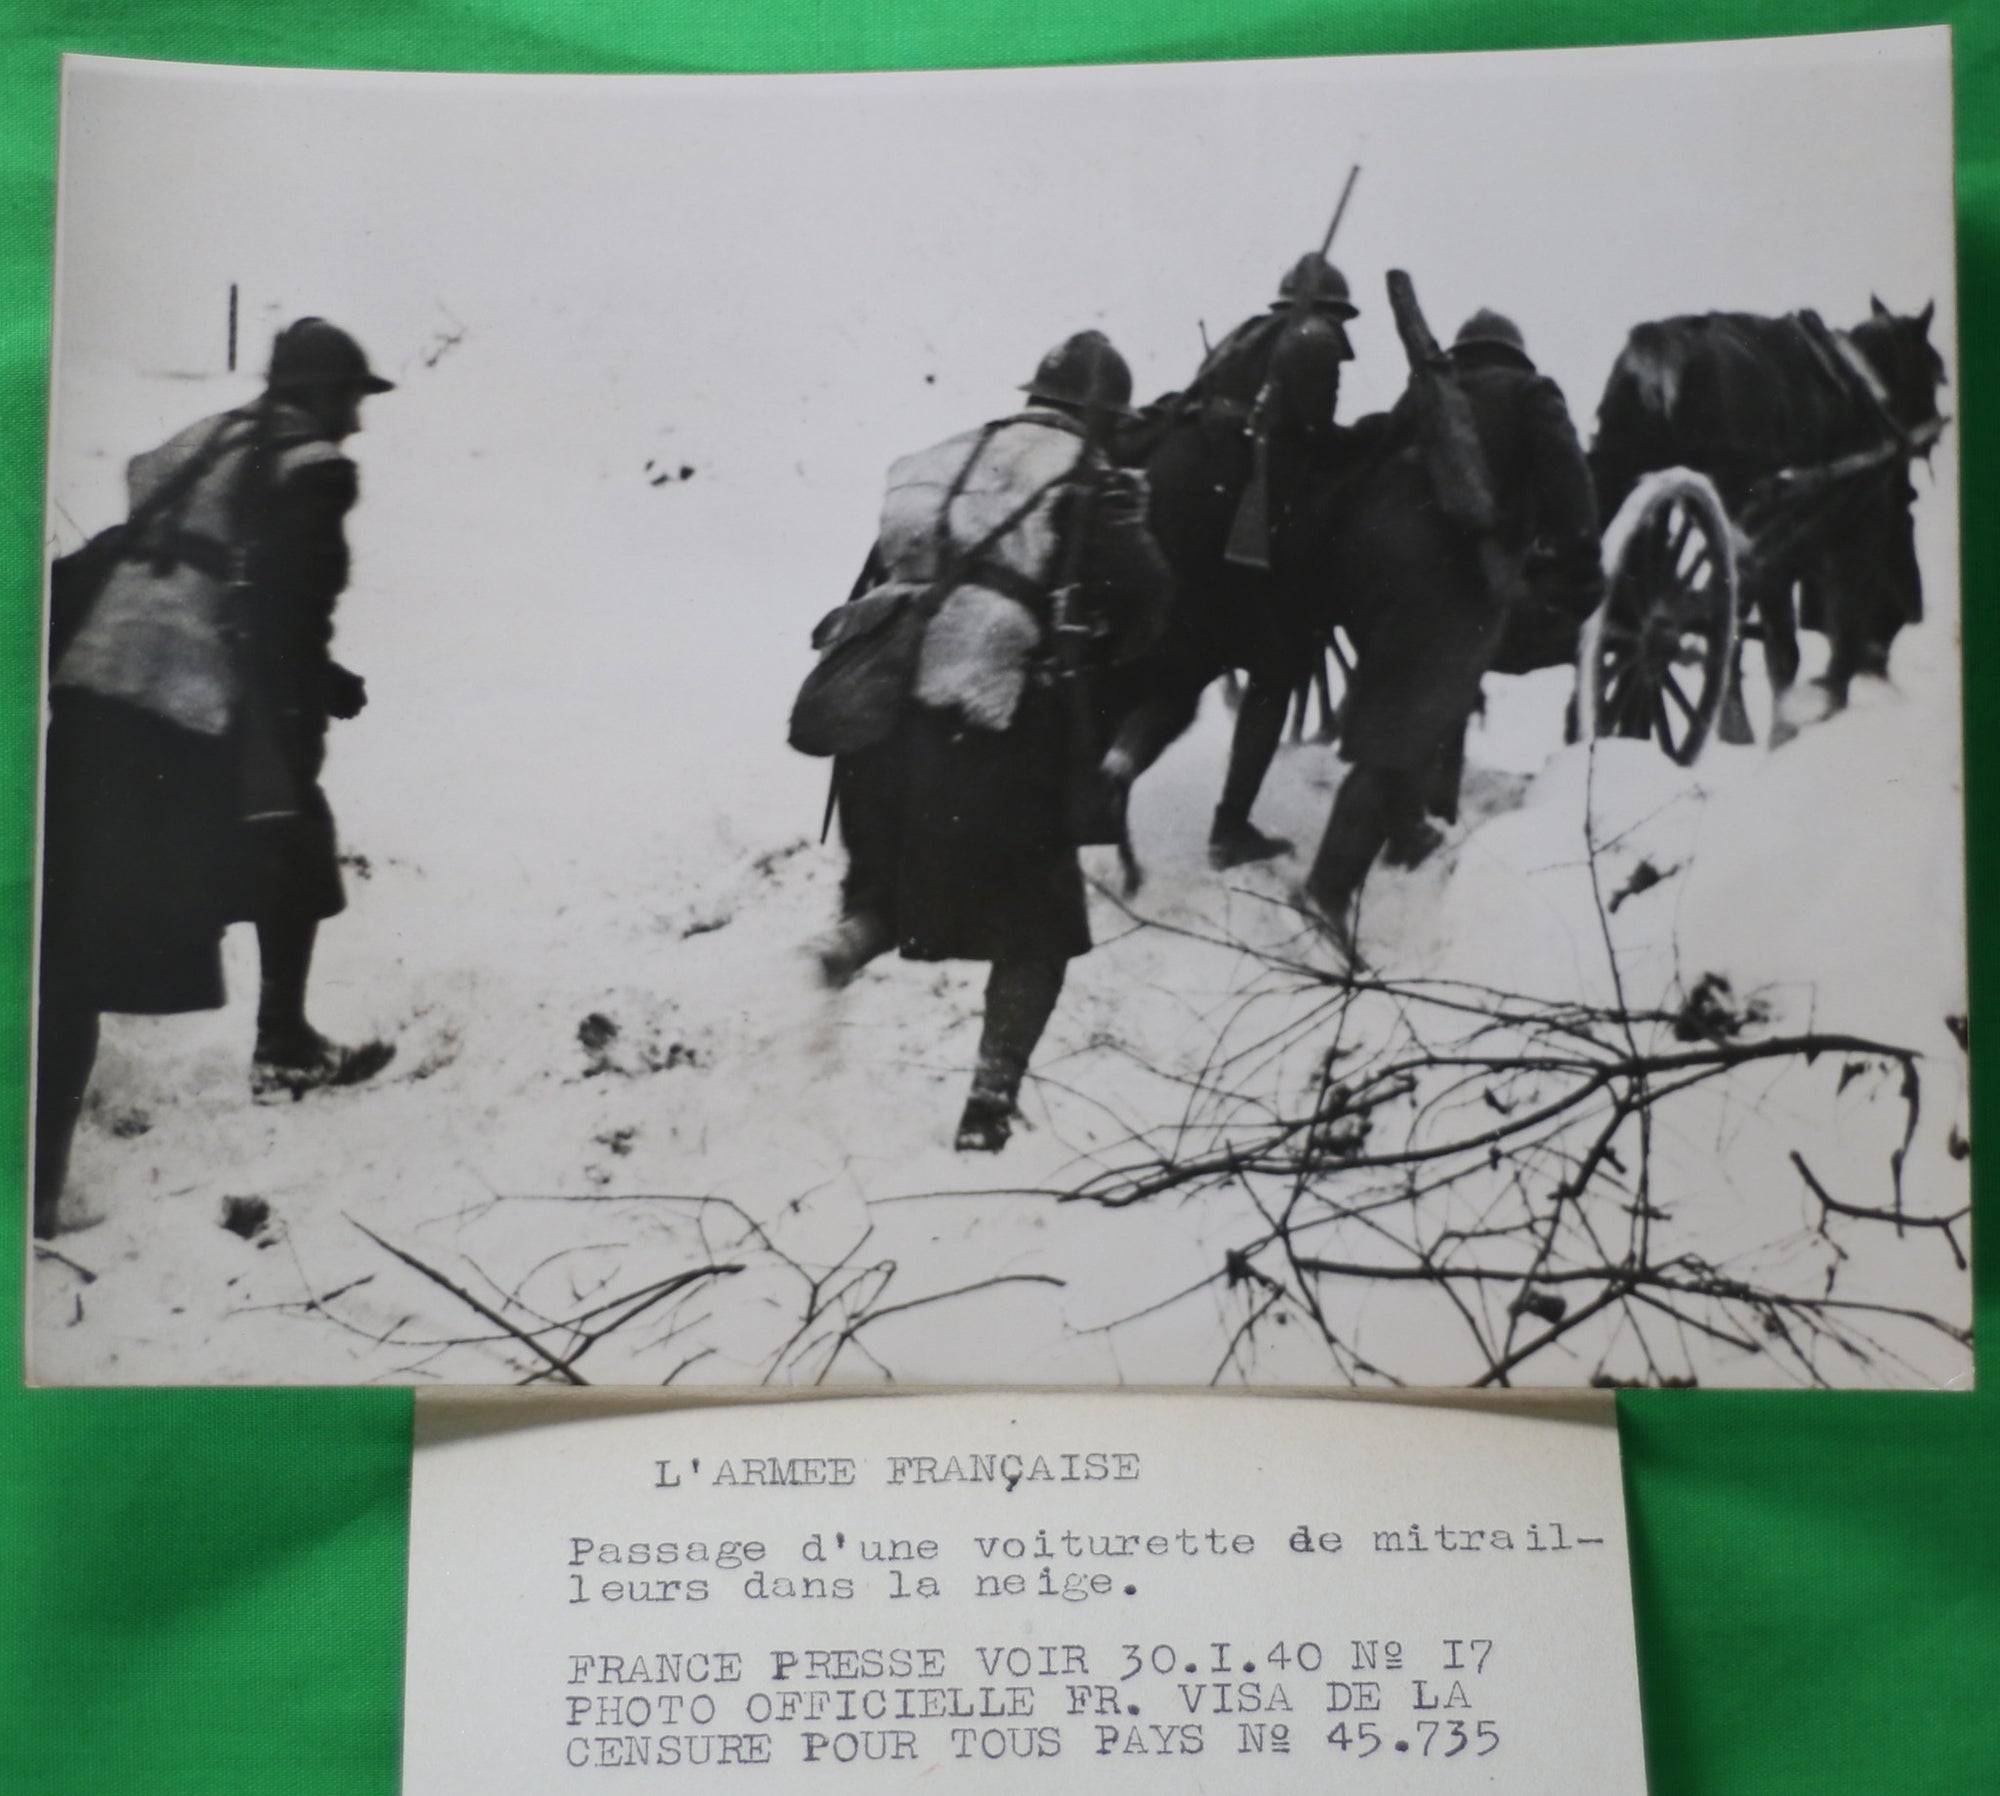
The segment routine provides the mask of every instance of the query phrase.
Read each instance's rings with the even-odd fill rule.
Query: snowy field
[[[483,310],[474,282],[396,308],[343,297],[331,254],[252,288],[248,341],[295,311],[322,309],[356,328],[400,391],[369,403],[336,654],[369,679],[370,709],[334,730],[327,782],[349,860],[349,910],[322,930],[313,1015],[335,1037],[394,1036],[398,1058],[371,1086],[270,1106],[249,1097],[256,946],[231,936],[228,1009],[204,1016],[109,1020],[55,1253],[36,1256],[28,1322],[34,1377],[48,1383],[593,1381],[1468,1382],[1558,1310],[1515,1235],[1481,1235],[1542,1200],[1513,1161],[1393,1211],[1320,1212],[1307,1247],[1320,1261],[1491,1267],[1491,1284],[1288,1270],[1267,1226],[1298,1189],[1254,1168],[1110,1207],[1072,1194],[1204,1155],[1313,1099],[1329,1054],[1327,956],[1291,904],[1301,859],[1215,875],[1203,851],[1231,721],[1218,693],[1136,795],[1143,890],[1123,900],[1113,859],[1091,860],[1096,951],[1077,963],[1024,1095],[1027,1125],[998,1159],[954,1154],[950,1137],[975,1049],[983,968],[879,961],[842,995],[820,992],[801,948],[835,916],[839,843],[819,843],[826,771],[783,745],[812,622],[842,596],[868,544],[886,460],[1004,409],[1048,339],[1097,321],[1130,347],[1144,391],[1185,379],[1193,332],[1045,304],[985,330],[976,367],[951,354],[955,314],[871,340],[859,298],[800,293],[797,331],[725,317],[700,344],[672,305],[649,335],[632,265],[594,308],[563,280],[522,278]],[[1686,1303],[1612,1304],[1506,1373],[1516,1382],[1940,1384],[1970,1380],[1965,1228],[1903,1227],[1826,1208],[1790,1156],[1850,1209],[1905,1209],[1934,1219],[1966,1206],[1963,927],[1954,457],[1917,474],[1929,620],[1898,640],[1891,676],[1778,752],[1716,745],[1689,771],[1642,744],[1561,745],[1566,674],[1494,679],[1470,744],[1466,815],[1426,866],[1370,880],[1362,946],[1388,990],[1347,999],[1337,1046],[1362,1060],[1425,1034],[1410,988],[1678,1017],[1721,977],[1742,1039],[1843,1033],[1919,1057],[1915,1130],[1893,1060],[1842,1052],[1759,1061],[1656,1109],[1642,1181],[1630,1148],[1594,1189],[1595,1228],[1648,1233],[1648,1259],[1702,1286]],[[59,380],[50,535],[57,549],[118,518],[124,458],[253,391],[110,310],[68,334]],[[1524,309],[1584,428],[1623,323],[1694,299],[1615,299],[1581,347]],[[1328,748],[1285,749],[1256,815],[1310,852],[1343,768]],[[1211,272],[1212,327],[1260,302],[1278,229],[1251,219],[1240,256]],[[1394,397],[1401,366],[1372,274],[1347,414]],[[1457,1100],[1426,1088],[1376,1117],[1372,1141],[1421,1142]],[[1841,1302],[1843,1348],[1783,1303]],[[760,340],[772,365],[740,401],[730,377]],[[65,218],[72,291],[97,240]],[[1477,1094],[1496,1116],[1533,1095],[1503,1083]],[[1688,1040],[1655,1019],[1634,1044],[1670,1052]],[[1860,315],[1866,287],[1827,295],[1834,322]],[[201,269],[234,278],[235,235]],[[1264,1275],[1296,1295],[1263,1311]]]

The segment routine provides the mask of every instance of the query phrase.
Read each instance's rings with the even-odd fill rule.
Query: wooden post
[[[238,324],[239,312],[239,292],[237,283],[231,282],[229,290],[227,325],[227,372],[234,373],[237,367]]]

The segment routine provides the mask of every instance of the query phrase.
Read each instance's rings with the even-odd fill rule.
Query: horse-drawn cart
[[[1577,659],[1577,718],[1584,736],[1652,737],[1677,763],[1692,764],[1713,734],[1738,743],[1754,739],[1741,693],[1741,644],[1746,638],[1762,643],[1776,701],[1798,671],[1796,592],[1815,600],[1806,618],[1834,639],[1828,683],[1837,704],[1853,670],[1886,664],[1888,640],[1921,600],[1890,592],[1885,623],[1882,590],[1916,579],[1913,550],[1906,570],[1880,545],[1908,527],[1907,465],[1934,447],[1944,427],[1936,413],[1906,420],[1865,363],[1808,314],[1809,322],[1755,320],[1827,342],[1826,362],[1844,378],[1866,425],[1863,445],[1806,465],[1775,465],[1746,478],[1740,459],[1728,483],[1688,466],[1666,467],[1639,476],[1604,533],[1605,600],[1581,629]],[[1846,595],[1869,584],[1859,600],[1813,592],[1815,583]],[[1789,730],[1774,702],[1773,735]]]

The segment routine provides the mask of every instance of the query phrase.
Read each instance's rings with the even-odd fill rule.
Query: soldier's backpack
[[[254,474],[260,414],[223,413],[175,470],[131,510],[126,522],[108,528],[51,565],[48,661],[52,686],[75,684],[138,704],[176,723],[210,734],[221,733],[235,679],[226,631],[231,570],[212,562],[227,551],[192,539],[180,527],[184,509],[207,478],[228,457],[248,453],[244,469]]]
[[[820,658],[801,686],[791,714],[788,738],[793,749],[813,757],[855,753],[885,740],[895,727],[910,689],[925,630],[936,607],[946,594],[935,587],[906,582],[888,582],[827,614],[815,628],[811,641]]]
[[[811,638],[820,658],[801,686],[791,714],[788,741],[797,752],[820,757],[855,753],[887,740],[899,722],[915,681],[918,660],[932,619],[974,567],[1073,474],[1071,467],[1035,488],[973,544],[940,557],[938,577],[927,582],[888,580],[822,617]],[[938,541],[945,541],[945,518],[999,424],[984,431],[960,470],[939,514]]]
[[[49,666],[56,667],[86,619],[96,598],[125,554],[130,538],[130,525],[120,523],[99,532],[79,548],[52,561],[50,569],[50,596],[47,651]]]

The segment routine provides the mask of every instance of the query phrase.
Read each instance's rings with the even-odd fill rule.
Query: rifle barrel
[[[1351,166],[1319,252],[1324,256],[1329,252],[1346,210],[1362,166],[1357,162]]]

